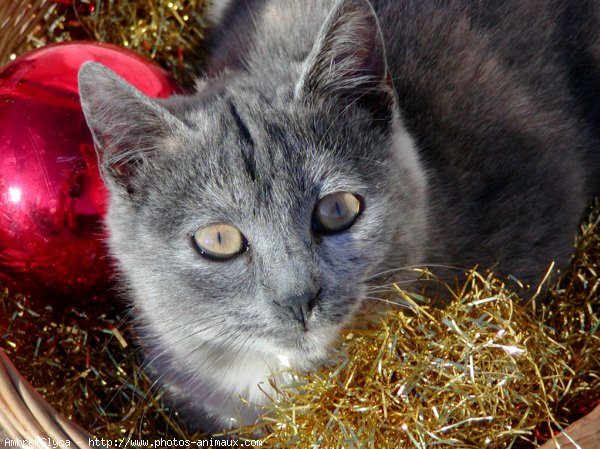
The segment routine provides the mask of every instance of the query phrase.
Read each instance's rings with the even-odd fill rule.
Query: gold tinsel
[[[154,60],[168,71],[185,86],[191,85],[202,59],[205,19],[206,0],[0,0],[0,65],[28,50],[51,43],[75,40],[90,40],[112,43],[133,50]]]

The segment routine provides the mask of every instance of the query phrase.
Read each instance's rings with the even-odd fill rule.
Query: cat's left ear
[[[85,62],[79,72],[79,90],[82,107],[88,126],[93,136],[100,161],[100,170],[105,178],[109,178],[121,186],[127,187],[135,173],[136,169],[154,157],[161,151],[165,151],[169,137],[176,134],[184,126],[182,122],[157,102],[146,96],[105,66],[95,62]]]
[[[384,114],[389,117],[394,107],[394,92],[388,70],[383,37],[375,11],[368,0],[339,0],[322,28],[306,61],[299,81],[296,87],[296,98],[334,96],[348,105],[353,104],[367,108],[378,116]]]

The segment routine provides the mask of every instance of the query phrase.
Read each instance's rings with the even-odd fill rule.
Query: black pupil
[[[326,234],[338,233],[347,229],[352,225],[359,213],[359,202],[356,196],[347,192],[337,192],[325,196],[317,203],[312,218],[312,227],[315,232]]]
[[[337,212],[337,217],[341,217],[342,215],[342,208],[339,203],[339,202],[336,201],[335,206],[336,214]]]

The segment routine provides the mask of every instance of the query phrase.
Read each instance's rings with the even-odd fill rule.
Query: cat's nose
[[[311,290],[300,294],[294,294],[284,295],[283,298],[275,302],[285,310],[291,317],[295,319],[306,329],[306,324],[314,307],[318,301],[320,290]]]

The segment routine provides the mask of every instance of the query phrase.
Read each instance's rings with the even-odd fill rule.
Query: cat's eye
[[[227,260],[243,252],[247,249],[247,244],[246,240],[239,230],[233,226],[226,224],[213,224],[208,226],[197,229],[193,235],[193,241],[196,248],[203,257],[214,260]]]
[[[337,233],[346,230],[352,226],[361,212],[361,199],[356,195],[349,192],[335,192],[325,196],[318,201],[314,210],[312,219],[314,231],[321,233]]]

